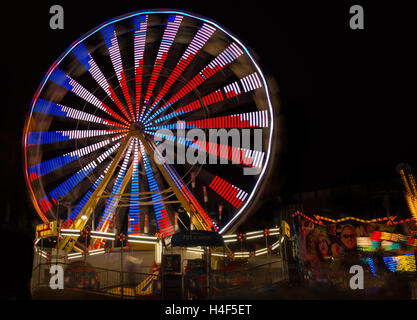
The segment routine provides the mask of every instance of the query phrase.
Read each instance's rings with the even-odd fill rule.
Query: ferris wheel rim
[[[265,173],[271,163],[271,153],[273,142],[273,138],[275,131],[275,116],[274,107],[271,100],[269,85],[265,78],[264,74],[259,65],[258,61],[252,56],[253,54],[232,32],[215,21],[198,14],[193,13],[177,9],[146,9],[132,12],[107,20],[84,34],[75,41],[57,58],[43,78],[31,102],[30,112],[25,130],[24,139],[25,174],[26,180],[30,190],[32,201],[35,205],[36,210],[40,217],[44,216],[45,222],[50,220],[43,215],[37,203],[35,194],[29,181],[27,151],[27,144],[28,134],[34,108],[39,96],[52,73],[69,53],[82,42],[105,27],[120,21],[142,15],[149,14],[179,14],[203,21],[213,26],[222,31],[237,43],[244,51],[260,76],[265,91],[270,119],[269,128],[268,146],[266,152],[264,164],[259,174],[256,182],[250,193],[248,198],[230,220],[219,231],[221,234],[226,232],[232,227],[235,220],[239,218],[245,210],[253,201],[257,191],[265,180]]]

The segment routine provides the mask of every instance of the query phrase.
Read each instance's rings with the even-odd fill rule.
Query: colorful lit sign
[[[288,223],[286,221],[282,220],[281,222],[282,234],[288,236],[286,237],[290,237],[290,227]]]
[[[35,233],[36,239],[51,237],[57,235],[57,222],[55,221],[51,221],[53,222],[37,225],[36,228],[36,235]]]

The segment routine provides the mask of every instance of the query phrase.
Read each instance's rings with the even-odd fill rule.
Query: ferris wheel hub
[[[136,121],[138,122],[133,122],[130,127],[130,131],[131,135],[136,136],[140,133],[142,133],[143,134],[146,128],[146,126],[140,121]]]

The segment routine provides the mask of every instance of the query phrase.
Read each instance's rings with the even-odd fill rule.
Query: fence
[[[129,271],[122,271],[109,269],[98,267],[92,267],[83,263],[81,260],[76,269],[71,265],[65,262],[55,262],[53,258],[52,261],[37,264],[32,271],[31,288],[32,295],[36,297],[38,292],[43,291],[44,294],[46,289],[50,289],[50,282],[51,276],[50,272],[51,266],[58,264],[65,270],[64,279],[64,289],[89,291],[95,294],[126,298],[136,298],[140,296],[152,296],[156,299],[161,292],[155,292],[152,281],[159,281],[159,275]],[[70,270],[69,266],[73,267]]]
[[[162,275],[154,273],[138,272],[143,270],[126,270],[127,262],[120,263],[118,256],[114,261],[118,261],[119,265],[115,264],[114,268],[96,267],[99,263],[79,257],[74,264],[55,256],[49,256],[48,259],[42,259],[39,255],[34,263],[34,268],[32,272],[31,287],[32,296],[39,292],[43,292],[38,296],[55,294],[60,295],[64,290],[51,290],[49,282],[51,278],[50,269],[52,265],[59,264],[64,268],[64,287],[73,291],[88,293],[100,294],[100,299],[104,295],[116,298],[150,298],[159,299],[165,296],[161,281]],[[288,267],[286,261],[281,257],[273,257],[264,255],[251,260],[250,264],[244,263],[236,268],[226,268],[228,258],[220,258],[216,270],[210,269],[209,279],[205,265],[198,265],[187,272],[182,273],[181,287],[179,288],[182,297],[186,299],[195,297],[202,298],[212,297],[222,291],[228,291],[232,289],[266,287],[279,281],[288,279]],[[128,258],[128,254],[124,255]]]

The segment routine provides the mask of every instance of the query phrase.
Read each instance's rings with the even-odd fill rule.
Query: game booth
[[[350,267],[357,265],[362,266],[364,273],[364,288],[366,293],[373,294],[393,295],[399,286],[407,287],[404,291],[408,291],[415,299],[416,258],[415,258],[417,243],[417,226],[414,218],[399,220],[395,217],[386,217],[369,220],[365,220],[353,217],[347,217],[336,220],[327,218],[317,215],[307,215],[298,211],[292,215],[297,244],[299,264],[299,270],[303,276],[311,284],[327,284],[343,290],[350,289],[349,279],[354,275]]]

